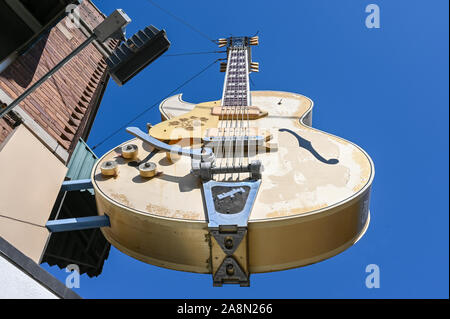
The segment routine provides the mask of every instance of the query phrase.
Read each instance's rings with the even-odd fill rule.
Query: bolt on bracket
[[[213,286],[220,287],[224,284],[238,284],[242,287],[248,287],[250,284],[250,276],[248,264],[247,235],[247,227],[240,227],[228,225],[228,227],[209,228],[211,235],[211,259],[213,274]]]

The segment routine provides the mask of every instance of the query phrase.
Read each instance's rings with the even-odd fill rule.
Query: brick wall
[[[105,58],[94,45],[91,44],[75,57],[20,104],[21,108],[69,153],[73,151],[79,138],[84,135],[90,128],[90,123],[96,112],[107,79]],[[85,40],[86,36],[80,29],[67,27],[65,18],[52,28],[48,34],[43,37],[26,53],[18,58],[4,71],[0,75],[0,89],[13,100],[18,96],[28,87],[47,72]],[[80,15],[91,28],[95,28],[105,17],[94,7],[90,1],[84,1],[80,6]],[[15,124],[15,119],[7,116],[0,120],[0,143],[9,135]],[[110,41],[106,43],[112,50],[117,45],[117,41]]]

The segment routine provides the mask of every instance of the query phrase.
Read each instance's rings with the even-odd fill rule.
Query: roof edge
[[[90,3],[105,19],[107,17],[94,3],[92,0],[83,0],[81,1],[86,1]]]

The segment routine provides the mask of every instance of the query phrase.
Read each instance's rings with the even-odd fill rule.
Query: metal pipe
[[[77,16],[72,13],[69,13],[68,16],[71,20],[76,19],[80,22],[80,29],[85,36],[90,36],[94,34],[94,32],[92,28],[83,20],[81,16]],[[111,50],[108,46],[103,43],[98,41],[94,41],[94,45],[101,54],[106,58],[107,58],[112,54],[113,50]]]
[[[110,227],[110,221],[108,215],[103,215],[99,216],[94,216],[78,218],[73,218],[57,220],[51,220],[46,223],[46,227],[50,232],[54,233],[59,232],[74,231],[81,230],[94,229],[104,227]]]
[[[75,180],[67,181],[63,182],[61,189],[63,191],[76,191],[88,189],[92,189],[93,188],[92,181],[89,179],[86,179],[82,180]]]

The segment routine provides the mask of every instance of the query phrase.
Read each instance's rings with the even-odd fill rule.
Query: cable
[[[161,100],[163,100],[169,97],[178,90],[185,86],[186,85],[197,77],[203,73],[219,61],[224,60],[222,59],[216,59],[215,61],[211,63],[193,76],[184,82],[165,96],[164,98],[160,99],[145,110],[137,115],[132,119],[109,135],[100,142],[93,147],[92,146],[92,150],[96,150],[95,149],[103,144],[112,137],[125,128],[130,124],[149,111],[159,104]]]
[[[185,25],[193,31],[196,32],[208,40],[217,45],[219,41],[211,39],[208,35],[207,35],[190,24],[184,20],[180,18],[166,9],[163,8],[151,0],[145,0],[148,2],[159,9],[172,17],[180,22]]]
[[[186,53],[170,54],[165,54],[160,57],[168,57],[179,56],[194,55],[211,54],[221,53],[225,53],[228,51],[209,51],[205,52],[190,52]]]

